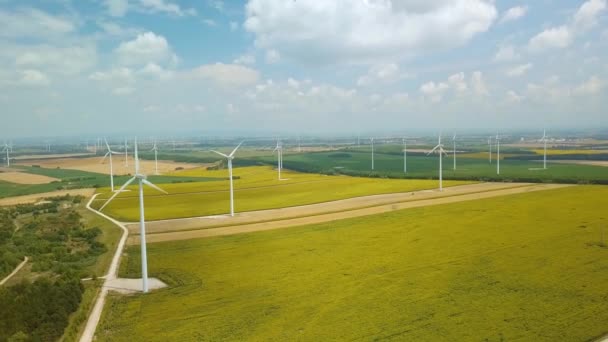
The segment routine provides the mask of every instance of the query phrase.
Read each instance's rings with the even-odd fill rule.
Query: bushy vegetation
[[[77,277],[65,275],[55,278],[42,277],[32,283],[25,281],[11,287],[0,287],[0,342],[8,341],[12,342],[21,341],[56,341],[63,333],[71,313],[77,309],[82,298],[83,288]]]
[[[9,341],[54,341],[61,337],[71,314],[78,309],[84,290],[79,279],[86,274],[85,269],[91,266],[100,254],[106,252],[106,247],[97,240],[102,231],[95,227],[86,229],[76,208],[83,200],[82,196],[67,196],[50,198],[38,205],[29,204],[0,208],[0,278],[8,274],[27,255],[31,263],[28,271],[31,276],[25,276],[18,283],[0,288],[0,342]]]

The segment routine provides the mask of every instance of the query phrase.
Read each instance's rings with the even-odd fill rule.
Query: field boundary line
[[[442,196],[440,192],[436,197],[420,199],[414,198],[407,200],[396,200],[392,201],[388,200],[381,203],[357,206],[341,210],[337,209],[335,210],[321,211],[317,212],[312,215],[297,215],[274,219],[267,219],[247,221],[239,224],[229,223],[221,223],[217,225],[211,225],[203,227],[168,230],[161,232],[157,232],[151,231],[146,233],[149,235],[173,232],[183,232],[226,227],[241,225],[273,222],[321,215],[338,213],[346,211],[365,209],[391,204],[397,204],[413,202],[424,200],[447,198],[472,194],[480,194],[489,192],[535,186],[541,184],[529,183],[519,183],[515,186],[507,186],[500,188],[480,190],[463,193],[454,193]],[[314,205],[329,204],[346,200],[362,199],[369,198],[374,196],[407,194],[411,194],[435,190],[418,190],[416,191],[390,193],[384,194],[363,196],[355,197],[339,200],[306,204],[307,205],[291,206],[259,210],[255,211],[246,211],[241,213],[250,213],[277,210],[290,208],[291,209]],[[150,221],[146,222],[149,224],[166,222],[167,223],[178,220],[192,220],[208,218],[215,216],[225,216],[226,214],[216,215],[180,218]],[[132,225],[138,224],[137,222],[121,222],[128,227]],[[468,185],[480,184],[499,184],[491,182],[481,182]],[[135,236],[140,235],[136,232],[131,233]],[[449,188],[452,188],[466,185],[457,185]],[[502,184],[513,184],[511,183],[499,183]]]
[[[531,192],[550,190],[574,186],[558,184],[540,185],[536,184],[528,187],[524,187],[504,189],[486,193],[469,193],[458,196],[445,197],[426,199],[414,202],[410,202],[386,204],[362,209],[346,210],[338,213],[330,214],[312,215],[307,217],[262,223],[243,224],[223,227],[219,228],[203,229],[184,231],[176,231],[152,234],[148,234],[148,243],[154,243],[168,241],[185,240],[249,233],[317,224],[352,218],[388,213],[393,211],[455,203],[498,197],[521,194]],[[139,244],[139,236],[134,236],[127,242],[131,245],[135,245]],[[513,194],[512,190],[519,190]],[[401,203],[402,207],[398,207]]]
[[[93,341],[97,327],[99,323],[105,302],[109,289],[107,285],[109,282],[117,278],[118,267],[129,233],[128,229],[120,222],[94,209],[90,206],[92,202],[97,196],[95,193],[87,203],[86,208],[96,214],[110,221],[123,230],[123,233],[117,246],[108,271],[105,277],[104,282],[93,307],[89,314],[85,328],[80,338],[79,342],[89,342]]]
[[[18,265],[16,267],[12,272],[3,279],[0,282],[0,286],[4,285],[7,282],[23,268],[28,261],[30,259],[26,256],[25,256],[23,261]]]

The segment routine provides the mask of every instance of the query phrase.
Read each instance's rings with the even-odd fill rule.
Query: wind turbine
[[[125,140],[124,144],[125,154],[125,167],[128,167],[128,142],[126,137]]]
[[[371,138],[371,166],[372,172],[374,169],[374,138]]]
[[[155,175],[158,175],[158,165],[157,156],[158,150],[156,141],[154,141],[154,145],[151,151],[154,151],[155,161]]]
[[[453,137],[453,170],[456,170],[456,134],[454,134]]]
[[[139,170],[139,164],[137,146],[137,139],[135,139],[134,145],[135,175],[122,186],[119,191],[109,198],[99,210],[101,211],[121,192],[134,181],[138,180],[139,190],[140,227],[141,260],[142,268],[142,289],[144,293],[148,293],[148,281],[147,258],[146,233],[145,225],[144,204],[144,197],[143,188],[144,184],[168,195],[168,193],[147,180],[147,176],[140,173]]]
[[[6,143],[5,143],[3,152],[6,152],[6,157],[4,158],[6,162],[6,166],[9,167],[10,167],[10,161],[12,158],[11,159],[9,152],[10,154],[10,146]]]
[[[118,155],[122,153],[112,151],[106,139],[104,138],[105,143],[108,151],[104,156],[101,162],[102,162],[102,164],[106,157],[109,157],[110,172],[111,190],[113,193],[114,191],[114,179],[113,170],[112,155]]]
[[[491,165],[492,161],[492,140],[491,142],[492,137],[490,137],[488,138],[489,152],[489,162]]]
[[[282,144],[281,144],[279,139],[277,139],[277,144],[273,152],[277,151],[277,161],[278,179],[281,180],[282,180],[281,174],[282,166]]]
[[[498,134],[496,135],[497,149],[497,175],[500,175],[500,138]]]
[[[233,187],[232,166],[232,161],[234,158],[234,154],[243,143],[242,141],[229,155],[224,154],[220,152],[213,150],[210,151],[213,152],[227,159],[229,171],[230,189],[230,216],[234,216],[234,200]],[[283,166],[279,162],[280,167]]]
[[[404,161],[404,173],[407,173],[407,143],[405,138],[403,138],[403,143]]]
[[[544,128],[543,132],[543,136],[541,140],[542,141],[544,142],[544,154],[543,165],[543,169],[547,170],[547,140],[546,131]]]
[[[444,153],[447,157],[447,153],[445,151],[441,142],[441,135],[440,133],[438,140],[438,145],[433,148],[428,154],[427,152],[427,156],[435,152],[438,152],[439,156],[439,190],[443,192],[442,175],[442,156]]]

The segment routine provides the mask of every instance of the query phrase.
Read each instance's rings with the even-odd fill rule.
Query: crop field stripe
[[[424,190],[364,196],[299,206],[291,206],[275,209],[270,209],[246,212],[239,214],[235,217],[230,218],[225,215],[219,215],[160,220],[147,220],[146,226],[148,234],[182,231],[188,231],[233,226],[247,224],[272,222],[298,218],[329,214],[358,209],[364,209],[386,205],[457,196],[468,194],[479,194],[501,190],[534,186],[539,184],[531,183],[477,183],[468,185],[459,185],[447,188],[442,193],[435,190]],[[396,196],[405,198],[387,198],[371,204],[358,204],[325,210],[325,207],[334,207],[338,204],[382,197],[394,197]],[[122,222],[129,230],[132,235],[139,235],[139,222]],[[204,222],[193,223],[194,221],[215,220],[217,216],[225,218],[227,222],[215,225]],[[311,211],[305,214],[299,213],[293,215],[283,212],[295,210],[309,209],[313,207],[321,209],[317,211]],[[241,216],[241,214],[250,215],[262,214],[274,217],[269,219],[251,219],[247,216]],[[493,186],[483,189],[472,189],[468,192],[469,188],[483,186]],[[428,195],[432,196],[411,198],[415,195],[421,196]],[[159,228],[158,226],[171,226],[171,228]],[[463,191],[455,193],[449,191]]]
[[[396,211],[429,206],[435,206],[459,202],[480,200],[495,197],[506,196],[539,191],[544,191],[574,186],[573,185],[539,184],[524,187],[519,187],[479,193],[474,193],[414,201],[388,204],[359,209],[344,211],[328,214],[324,214],[305,217],[258,223],[247,224],[217,228],[150,234],[147,235],[147,242],[150,243],[201,238],[230,235],[263,231],[316,224],[358,217],[369,216]],[[128,244],[139,244],[139,239],[136,235],[129,238]]]
[[[235,193],[240,191],[244,191],[260,189],[270,188],[286,186],[302,184],[324,182],[331,181],[327,180],[319,179],[321,180],[311,180],[307,181],[293,182],[282,184],[268,185],[256,186],[252,186],[234,189]],[[146,198],[159,197],[175,196],[186,195],[209,194],[218,193],[228,193],[229,189],[224,190],[212,190],[208,191],[184,192],[177,192],[179,193],[172,192],[168,194],[146,194]],[[118,196],[115,200],[135,198],[138,198],[138,194],[133,196]],[[95,201],[103,201],[108,199],[110,197],[104,196],[99,197],[101,198],[96,198]],[[230,186],[227,182],[226,187]],[[133,186],[129,186],[127,189],[131,188]],[[129,189],[133,192],[135,191]]]

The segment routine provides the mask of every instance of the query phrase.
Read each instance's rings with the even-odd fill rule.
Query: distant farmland
[[[316,225],[264,232],[186,241],[153,244],[149,246],[150,274],[164,279],[172,287],[143,296],[111,296],[98,331],[100,341],[214,340],[349,340],[392,339],[413,341],[426,340],[476,340],[579,341],[592,340],[608,331],[606,301],[608,294],[608,251],[601,239],[601,230],[607,226],[608,188],[600,186],[580,186],[476,201],[413,209]],[[139,246],[132,246],[121,266],[122,276],[139,277]]]

